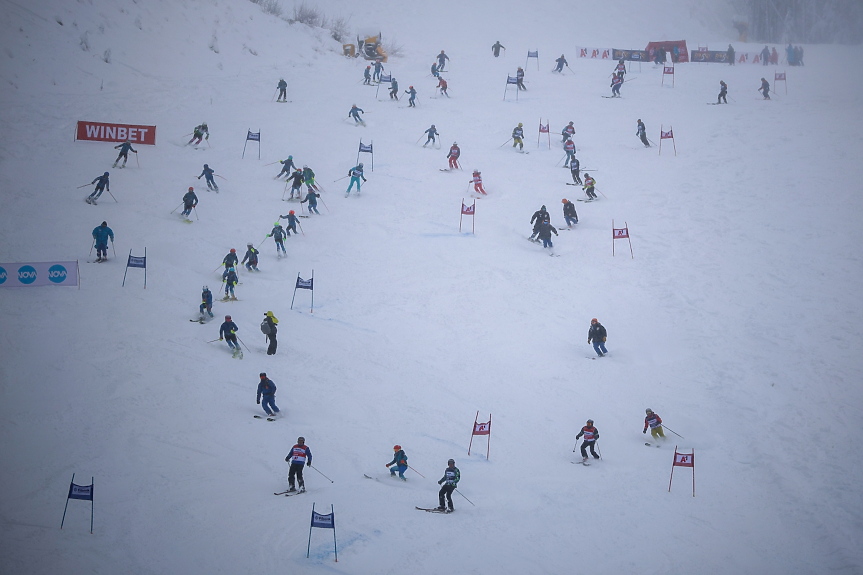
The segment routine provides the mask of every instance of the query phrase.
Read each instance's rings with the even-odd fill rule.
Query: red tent
[[[646,50],[651,56],[651,60],[653,60],[652,53],[661,48],[665,48],[667,55],[666,62],[672,61],[673,50],[676,45],[679,51],[679,57],[678,62],[689,62],[689,56],[685,40],[680,41],[670,41],[650,42],[647,46]]]

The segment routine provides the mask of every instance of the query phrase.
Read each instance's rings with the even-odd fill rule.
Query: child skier
[[[386,467],[394,466],[390,471],[391,477],[395,477],[397,470],[400,479],[406,481],[404,474],[408,468],[407,461],[407,457],[404,451],[400,445],[394,445],[393,449],[394,451],[394,456],[392,461],[386,464]]]
[[[431,75],[436,78],[440,78],[440,73],[439,75],[438,67],[436,62],[434,62],[431,66],[430,71],[431,69]]]
[[[762,83],[759,91],[761,91],[764,100],[769,100],[771,99],[769,95],[770,89],[770,84],[765,78],[761,78]]]
[[[225,283],[225,296],[221,301],[236,301],[237,299],[234,292],[234,288],[238,282],[238,277],[236,273],[236,269],[233,267],[229,267],[224,275],[223,283]]]
[[[289,473],[288,477],[289,487],[288,492],[295,492],[295,476],[299,487],[299,492],[305,492],[303,473],[303,466],[311,466],[312,462],[312,455],[309,447],[305,445],[305,440],[302,436],[297,438],[297,444],[294,445],[288,455],[286,456],[285,461],[290,463]]]
[[[364,111],[356,106],[356,104],[353,104],[349,112],[349,117],[353,117],[355,121],[355,125],[360,124],[365,125],[365,122],[359,117],[359,113],[364,113]]]
[[[92,234],[97,252],[97,258],[96,262],[102,262],[107,261],[107,242],[109,237],[113,245],[114,239],[114,235],[112,230],[107,225],[106,221],[103,221],[100,226],[94,228]]]
[[[583,462],[586,462],[588,458],[586,449],[587,451],[588,447],[595,460],[600,458],[596,453],[594,449],[595,444],[599,437],[598,429],[594,426],[594,422],[592,419],[588,419],[585,426],[581,430],[576,437],[576,441],[583,436],[584,438],[583,442],[581,445],[580,450],[583,457]]]
[[[204,164],[202,173],[196,178],[200,180],[204,176],[209,190],[213,190],[217,192],[220,190],[214,180],[214,170],[209,168],[208,164]]]
[[[457,142],[453,142],[453,144],[451,147],[447,156],[448,159],[449,169],[454,169],[459,168],[458,161],[460,154],[460,149],[457,144]]]
[[[568,66],[568,63],[565,58],[564,54],[561,54],[561,57],[555,60],[555,61],[557,65],[555,69],[552,71],[561,73],[565,65]]]
[[[371,83],[371,74],[370,72],[371,66],[369,65],[368,64],[364,71],[363,75],[364,79],[363,84],[366,85],[370,85]]]
[[[436,142],[435,136],[439,135],[436,129],[434,124],[432,124],[431,127],[424,132],[428,135],[427,140],[423,147],[426,147],[430,142],[434,145]]]
[[[259,251],[255,249],[252,243],[247,243],[247,251],[244,256],[241,262],[245,266],[248,271],[260,271],[257,267]]]
[[[643,432],[644,435],[650,426],[651,435],[655,441],[660,437],[665,438],[662,426],[662,421],[659,415],[653,412],[654,411],[650,407],[645,410],[646,414]]]
[[[110,192],[109,177],[109,172],[106,171],[102,176],[99,176],[92,181],[91,184],[97,184],[94,190],[85,200],[88,204],[97,205],[96,201],[106,189]]]
[[[278,82],[277,88],[279,89],[279,96],[276,102],[282,101],[286,102],[286,92],[287,84],[283,78]]]
[[[417,93],[413,86],[409,86],[409,90],[406,90],[405,93],[410,95],[409,100],[409,107],[416,107],[415,102],[415,100]]]
[[[449,59],[449,58],[442,49],[440,53],[437,57],[438,65],[438,71],[443,72],[444,70],[445,64]]]
[[[301,203],[309,203],[308,210],[309,208],[309,214],[313,213],[320,215],[320,213],[317,209],[317,198],[321,196],[310,189],[306,195],[305,199],[301,200]]]
[[[437,86],[440,90],[441,94],[446,96],[449,98],[447,91],[448,87],[447,81],[442,77],[440,77],[439,82]]]
[[[304,181],[304,176],[303,171],[298,168],[296,170],[287,180],[291,182],[291,190],[290,199],[294,198],[295,192],[298,200],[301,196],[301,187]]]
[[[315,182],[315,174],[312,169],[305,165],[304,164],[302,173],[303,175],[303,181],[307,187],[308,191],[311,191],[312,189],[319,190]]]
[[[380,83],[380,77],[382,72],[384,68],[380,60],[375,60],[374,66],[373,80]]]
[[[275,399],[276,385],[267,376],[266,372],[261,372],[259,375],[260,380],[257,389],[257,396],[256,401],[258,405],[262,405],[262,407],[268,417],[273,417],[281,411],[275,404]]]
[[[621,75],[614,75],[612,78],[612,82],[610,85],[612,89],[612,97],[621,97],[620,93],[620,89],[622,85],[623,80]]]
[[[523,139],[524,135],[523,130],[523,123],[518,123],[517,127],[513,129],[512,136],[513,143],[512,147],[515,148],[517,144],[520,150],[523,150]]]
[[[267,233],[267,237],[273,237],[276,245],[277,251],[277,257],[281,258],[283,254],[286,256],[286,254],[284,245],[285,231],[278,220],[268,235]]]
[[[621,77],[621,78],[625,75],[626,71],[625,60],[621,58],[615,68],[613,73]]]
[[[193,131],[193,136],[186,145],[192,144],[193,140],[196,146],[202,142],[202,138],[208,140],[209,134],[207,124],[208,123],[204,122],[200,125],[195,127]]]
[[[292,230],[294,234],[298,234],[297,230],[296,225],[298,221],[294,210],[290,210],[288,215],[282,216],[281,214],[278,219],[284,219],[288,220],[287,224],[287,231],[286,229],[287,237],[291,235]]]
[[[527,90],[524,84],[524,71],[522,67],[518,67],[516,76],[517,82],[517,89],[525,91]]]
[[[567,139],[564,145],[564,149],[566,153],[566,160],[563,167],[568,168],[571,161],[575,156],[575,144],[571,139]]]
[[[443,477],[438,482],[439,485],[443,485],[439,492],[439,505],[437,510],[442,511],[447,511],[444,500],[445,496],[449,507],[448,512],[454,511],[454,508],[451,494],[455,490],[460,479],[460,471],[455,465],[455,461],[449,458],[447,468],[445,469]]]
[[[567,224],[568,228],[572,228],[572,224],[578,224],[578,218],[574,203],[565,198],[562,199],[563,207],[563,212],[564,218]]]
[[[647,138],[646,133],[646,128],[644,124],[641,119],[638,119],[637,124],[637,131],[636,135],[640,138],[645,147],[650,147],[650,144]]]
[[[477,170],[473,170],[472,180],[468,183],[473,183],[475,192],[480,193],[483,195],[487,195],[482,185],[481,172]]]
[[[576,157],[572,157],[569,165],[573,182],[576,184],[582,184],[580,177],[580,162]]]
[[[363,174],[363,163],[359,163],[359,164],[349,170],[348,174],[351,178],[349,186],[345,193],[345,197],[348,197],[355,183],[357,187],[357,195],[361,194],[360,193],[361,189],[360,178],[364,183],[366,180]],[[311,203],[310,208],[311,210]]]
[[[119,167],[121,168],[125,167],[127,160],[128,152],[130,151],[137,154],[137,151],[132,148],[131,142],[128,138],[127,140],[114,148],[120,150],[119,154],[112,167],[116,167],[121,158],[123,159],[123,164]]]
[[[229,252],[223,259],[223,264],[225,268],[223,275],[223,280],[226,279],[229,269],[237,265],[238,261],[238,257],[236,254],[236,249],[231,248]]]
[[[267,355],[275,355],[277,348],[277,328],[278,320],[274,315],[272,311],[267,311],[261,324],[262,332],[264,332],[269,343],[268,346]]]
[[[199,308],[200,316],[200,321],[204,321],[204,312],[206,311],[210,318],[214,317],[212,311],[213,301],[213,297],[212,293],[207,286],[203,286],[201,296],[202,302]]]
[[[592,342],[595,351],[599,357],[603,357],[608,352],[605,346],[605,343],[607,339],[607,332],[605,327],[600,324],[596,318],[592,318],[587,340],[589,344]]]
[[[286,160],[280,160],[279,163],[283,165],[282,169],[275,179],[279,179],[282,175],[286,174],[289,178],[291,175],[291,169],[295,170],[298,168],[294,164],[292,155],[289,155]]]
[[[397,81],[393,76],[391,79],[390,95],[390,99],[394,99],[398,100],[398,85]]]
[[[595,200],[599,197],[595,193],[594,189],[596,181],[587,173],[585,173],[583,188],[589,200]]]
[[[545,205],[542,205],[540,209],[535,212],[531,218],[530,223],[533,224],[533,231],[529,239],[538,243],[540,241],[534,238],[540,232],[540,227],[543,222],[550,222],[550,218]]]
[[[572,138],[572,137],[576,131],[574,127],[574,122],[570,121],[567,126],[564,127],[561,133],[562,135],[562,143],[564,143],[568,140]]]
[[[194,188],[189,186],[187,193],[184,195],[182,200],[184,205],[184,209],[181,213],[186,219],[187,221],[192,222],[189,218],[192,209],[194,209],[198,202],[198,198],[194,192]]]
[[[237,325],[233,322],[230,315],[226,315],[223,324],[221,324],[219,334],[220,336],[219,341],[227,341],[228,347],[232,350],[234,358],[241,356],[242,352],[236,336],[238,329]]]
[[[552,255],[554,254],[553,245],[551,238],[551,233],[555,233],[555,236],[559,235],[555,227],[550,222],[546,220],[539,225],[537,235],[538,240],[541,240],[543,245],[543,249],[549,248]]]

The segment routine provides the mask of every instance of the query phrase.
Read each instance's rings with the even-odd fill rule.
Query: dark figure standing
[[[534,213],[530,221],[533,226],[533,232],[529,238],[532,241],[539,243],[539,240],[534,238],[539,233],[542,222],[550,221],[550,217],[546,209],[546,205],[542,205],[541,208]]]
[[[282,101],[286,102],[286,92],[287,84],[284,79],[280,79],[280,80],[277,86],[279,90],[279,96],[277,101]]]
[[[113,245],[114,237],[113,231],[108,226],[106,221],[103,221],[100,226],[94,228],[92,234],[97,252],[97,258],[96,262],[100,263],[107,260],[107,244],[109,237]]]
[[[607,332],[605,327],[601,325],[595,317],[591,321],[591,325],[589,329],[587,340],[589,344],[592,343],[596,352],[599,357],[603,357],[608,352],[604,345],[607,338]]]
[[[439,492],[439,505],[438,510],[443,511],[447,510],[445,506],[445,497],[448,504],[448,513],[454,511],[454,508],[451,494],[455,490],[460,479],[460,471],[455,465],[454,459],[448,459],[448,466],[445,470],[442,478],[437,483],[442,486]]]
[[[580,163],[577,158],[573,157],[570,161],[570,165],[569,165],[573,182],[580,185],[583,183],[580,177]]]
[[[593,426],[594,422],[592,419],[588,419],[585,426],[584,426],[576,437],[576,441],[583,436],[584,438],[583,442],[580,447],[580,450],[584,461],[588,460],[587,449],[589,448],[592,456],[596,459],[600,459],[599,455],[597,455],[594,448],[596,442],[599,438],[599,433],[596,427]]]
[[[269,343],[267,351],[267,355],[275,355],[277,347],[277,337],[276,339],[278,319],[274,315],[272,311],[267,311],[262,322],[262,331],[265,325],[268,331],[264,332]]]
[[[735,51],[733,47],[729,44],[728,49],[726,53],[726,57],[729,63],[729,65],[735,65]]]
[[[496,43],[492,46],[492,50],[495,58],[499,57],[500,52],[500,48],[506,50],[504,46],[498,41],[496,41]]]
[[[312,455],[310,449],[305,444],[305,440],[303,436],[297,438],[297,444],[294,445],[288,455],[286,456],[285,461],[290,463],[288,479],[289,487],[288,492],[295,492],[295,477],[299,488],[299,492],[305,492],[303,473],[303,466],[311,466],[312,462]]]
[[[524,84],[524,70],[520,67],[518,67],[517,72],[517,89],[525,91],[527,90]]]

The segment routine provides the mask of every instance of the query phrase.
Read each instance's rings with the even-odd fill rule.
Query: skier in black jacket
[[[534,237],[539,233],[539,229],[543,221],[550,221],[550,217],[546,209],[546,205],[542,205],[540,209],[534,213],[530,221],[530,223],[534,225],[532,234],[529,239],[538,243],[540,241]]]
[[[562,199],[563,207],[563,212],[564,218],[567,224],[568,228],[571,228],[573,223],[578,224],[578,218],[574,203],[565,198]]]
[[[608,352],[604,344],[607,338],[607,330],[600,324],[596,318],[591,319],[591,326],[588,333],[588,338],[587,340],[589,344],[592,342],[594,348],[599,357],[603,357]]]

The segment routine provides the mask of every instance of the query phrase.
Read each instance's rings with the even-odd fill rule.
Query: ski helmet
[[[585,172],[584,176],[587,178],[589,178],[590,177],[588,173]]]
[[[231,317],[230,315],[226,315],[225,318],[226,321],[231,321]]]
[[[204,127],[208,126],[207,125],[207,123],[206,122],[202,122],[201,126],[202,125]]]
[[[432,123],[431,128],[435,128],[435,125],[433,124]]]
[[[236,271],[235,267],[231,266],[233,267],[229,268],[229,271],[234,272]]]
[[[189,192],[193,192],[194,190],[194,188],[190,186],[188,189]]]
[[[637,121],[638,123],[642,123],[640,122],[643,120],[639,119]]]
[[[281,225],[279,221],[278,221],[274,223],[274,227],[280,227]]]
[[[202,288],[203,291],[208,291],[208,286],[204,285]]]
[[[441,50],[441,54],[445,53],[444,52],[444,50]]]
[[[305,442],[305,438],[302,436],[301,436],[297,438],[298,443],[303,443]]]
[[[358,167],[362,168],[363,167],[363,163],[359,163],[358,166]]]
[[[396,452],[397,451],[402,449],[400,445],[397,444],[393,446],[393,448]]]
[[[409,85],[409,89],[413,89],[413,88],[412,84],[410,87]]]
[[[624,62],[624,58],[621,58],[619,61],[619,63],[623,64]]]
[[[308,167],[308,166],[304,164],[303,167],[303,169],[307,169]]]
[[[457,146],[457,142],[453,142],[453,146]]]
[[[107,227],[107,223],[108,222],[104,221],[101,223],[101,227]]]
[[[597,318],[592,318],[591,320],[591,324],[597,324],[598,322]]]
[[[518,125],[518,127],[523,127],[523,123],[520,122]]]
[[[208,168],[208,164],[204,164],[203,168],[204,167],[206,169]]]
[[[288,158],[290,160],[292,160],[293,156],[291,155],[289,155]]]
[[[650,414],[654,412],[653,411],[651,408],[648,408],[645,410],[646,414]]]
[[[453,459],[449,459],[447,463],[450,464],[454,465],[455,464],[455,460]]]
[[[542,211],[546,210],[546,206],[544,205],[542,205],[541,208],[541,210],[544,210]]]
[[[565,197],[564,199],[563,197],[562,202],[564,204],[568,203],[568,201]]]
[[[260,378],[265,378],[267,377],[265,372],[262,372],[259,374]]]
[[[273,312],[271,311],[267,311],[266,313],[265,311],[265,316],[269,317],[273,317]]]
[[[107,176],[109,176],[109,172],[107,171],[102,175]]]
[[[570,120],[569,125],[573,125],[573,121],[571,121]]]
[[[294,215],[295,213],[295,211],[294,210],[290,210],[289,213],[290,215]]]
[[[253,247],[253,244],[251,243],[247,243],[247,247]]]
[[[592,419],[588,419],[586,423],[589,425],[593,425],[594,421]]]
[[[232,248],[230,249],[230,253],[236,253],[236,249]]]

